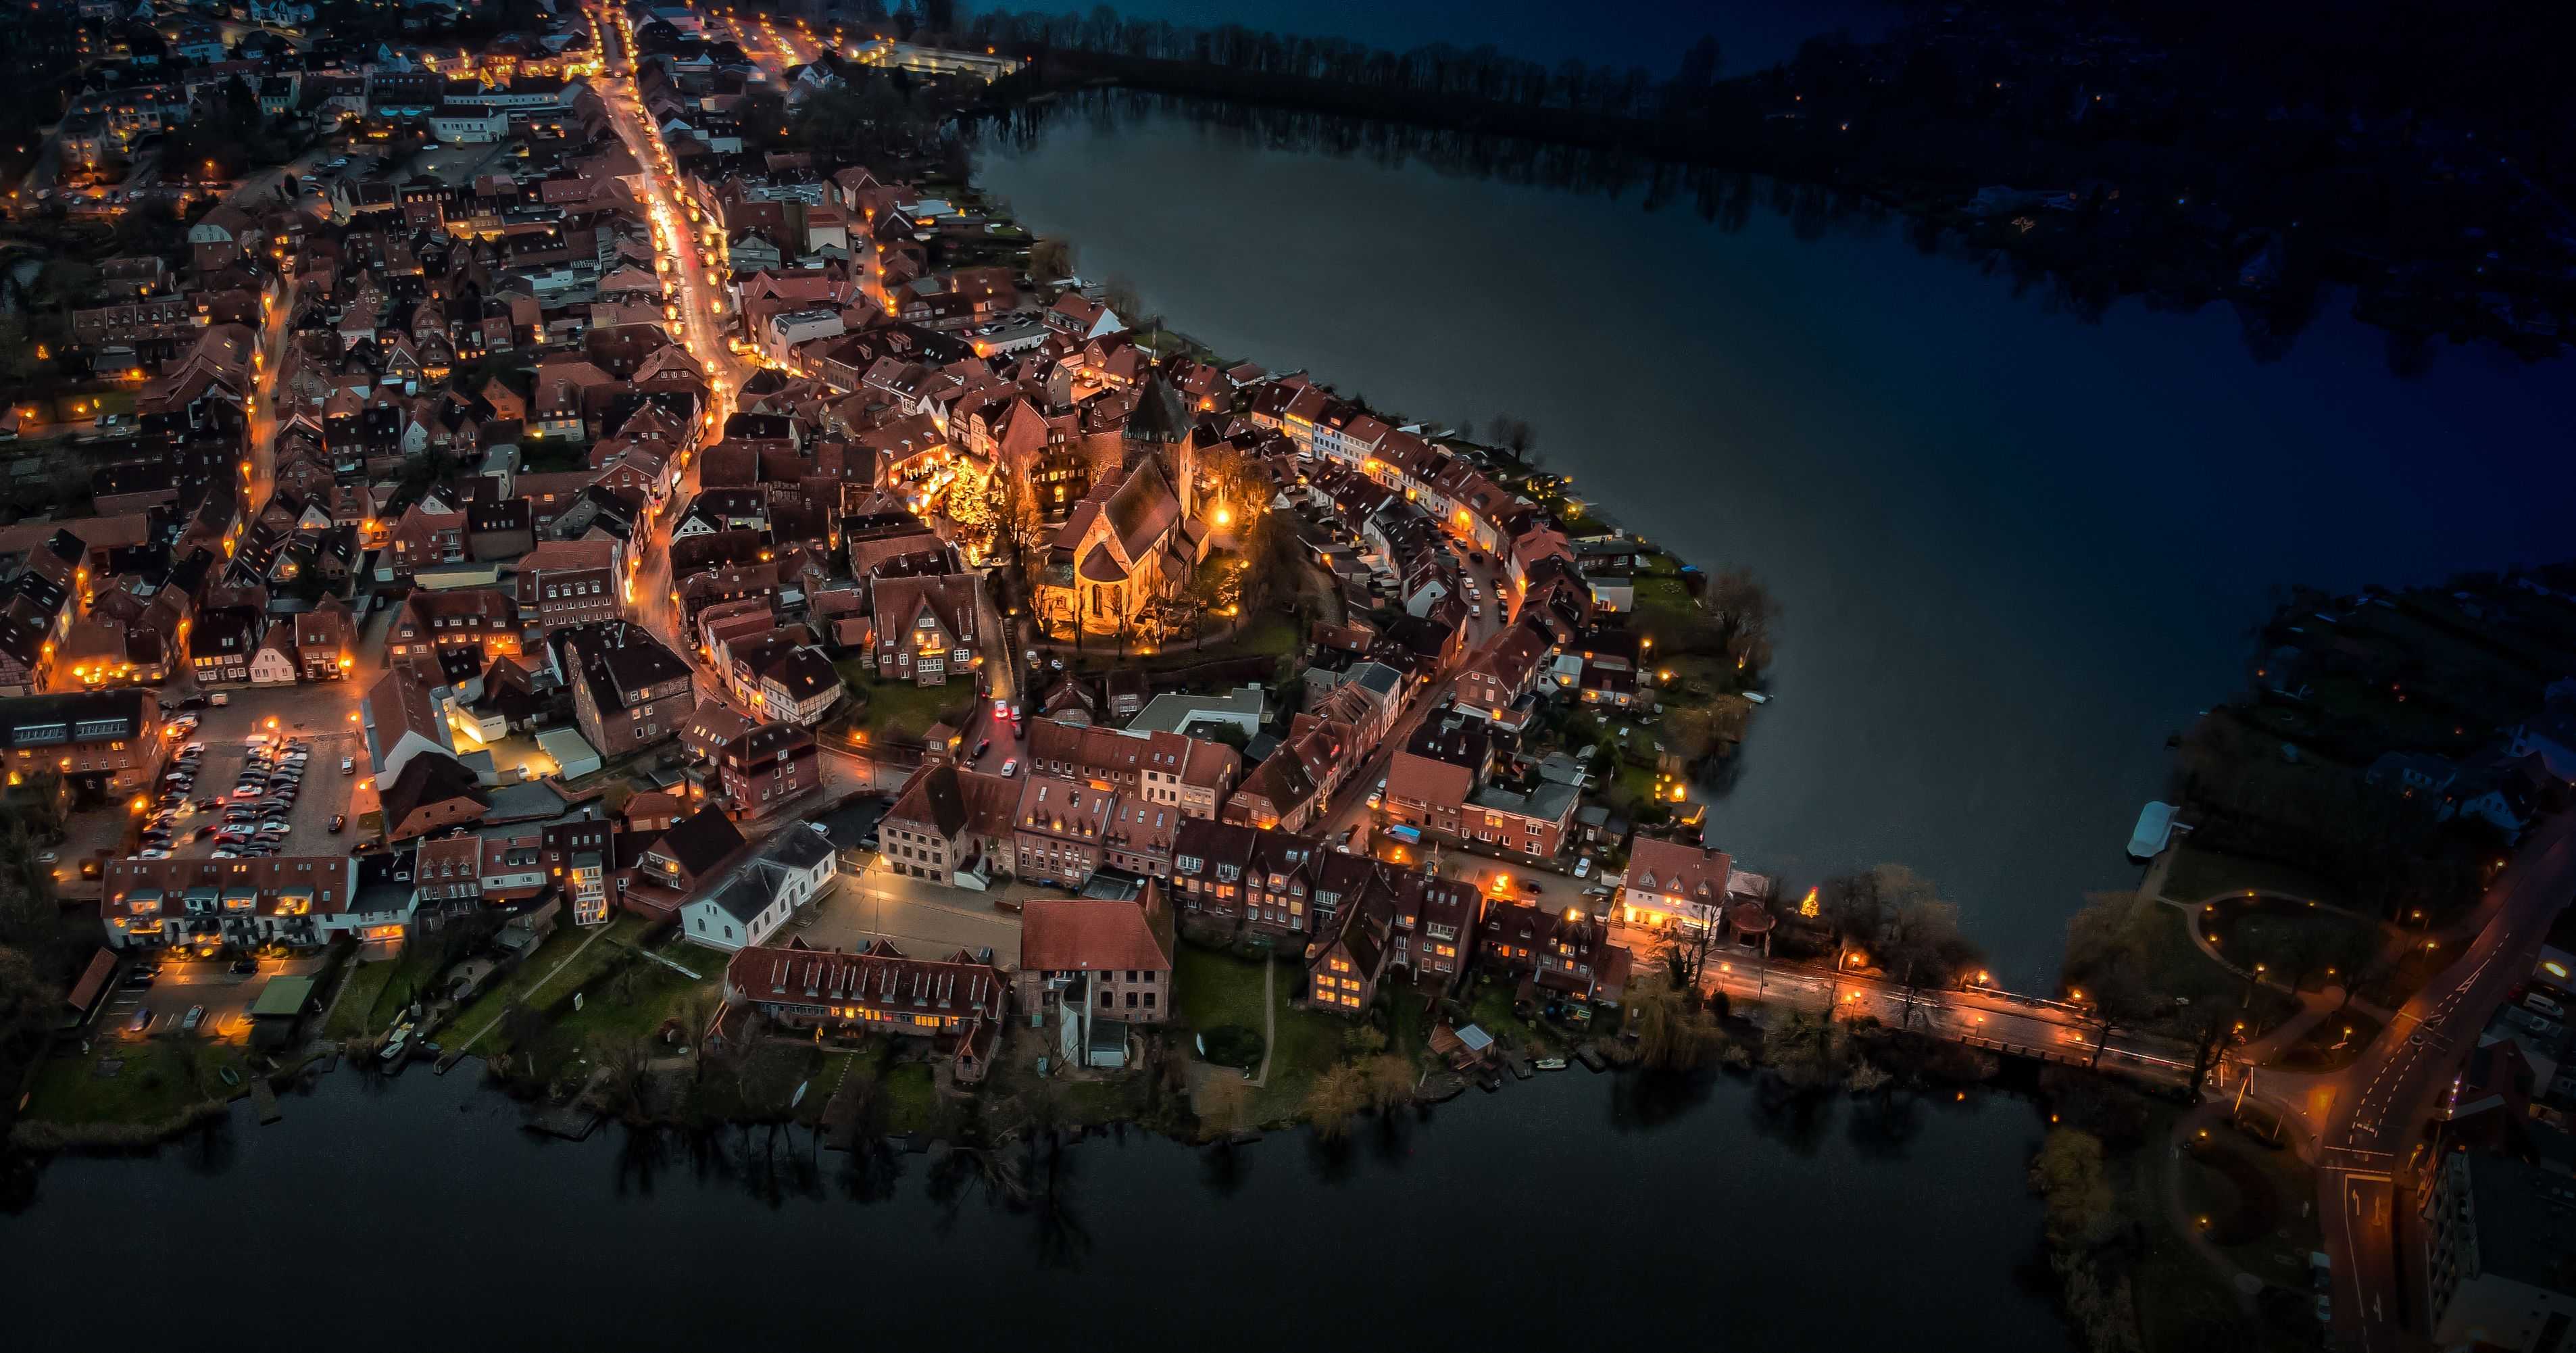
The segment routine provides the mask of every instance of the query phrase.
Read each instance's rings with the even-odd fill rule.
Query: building
[[[409,663],[426,673],[433,671],[442,654],[468,648],[476,654],[478,668],[497,656],[515,656],[520,652],[521,622],[517,604],[510,594],[497,589],[476,587],[447,590],[415,590],[407,597],[388,630],[386,651],[389,661]]]
[[[1610,942],[1606,925],[1577,908],[1563,913],[1519,902],[1489,897],[1477,929],[1482,958],[1490,972],[1530,980],[1536,987],[1586,1000],[1616,1000],[1622,992],[1631,961],[1628,950]]]
[[[1116,808],[1116,795],[1079,780],[1031,774],[1022,781],[1014,835],[1015,874],[1022,880],[1055,884],[1079,889],[1101,865],[1106,835]]]
[[[366,939],[398,939],[405,932],[413,902],[410,888],[404,887],[401,901],[360,911],[361,861],[344,853],[318,856],[278,856],[254,859],[111,859],[104,867],[100,910],[107,941],[113,947],[255,944],[273,941],[301,946],[317,945],[344,931]]]
[[[896,873],[944,885],[983,888],[995,867],[1011,868],[1016,850],[1014,834],[1021,790],[1021,782],[940,763],[919,768],[899,792],[879,826],[879,852],[884,865]]]
[[[155,784],[164,760],[165,743],[157,701],[149,691],[130,690],[78,692],[0,699],[0,745],[6,748],[8,785],[17,787],[51,775],[60,777],[76,798],[95,803],[147,790]]]
[[[982,605],[982,579],[974,573],[875,578],[870,584],[874,642],[871,653],[874,669],[881,679],[911,682],[917,686],[937,686],[972,669],[978,637],[977,619]]]
[[[2429,1298],[2428,1323],[2435,1341],[2444,1347],[2538,1350],[2565,1349],[2576,1312],[2576,1182],[2567,1175],[2505,1157],[2469,1151],[2450,1151],[2428,1173],[2418,1201],[2426,1232],[2424,1281]]]
[[[808,640],[810,632],[800,625],[775,628],[760,634],[725,640],[717,657],[728,689],[755,713],[770,720],[811,727],[819,723],[838,698],[843,687],[836,669]]]
[[[1014,978],[1020,1007],[1036,1018],[1065,1003],[1076,978],[1082,978],[1082,1002],[1092,1015],[1140,1024],[1162,1024],[1172,1011],[1173,926],[1159,887],[1149,884],[1139,902],[1087,899],[1030,901],[1024,910],[1020,964]]]
[[[605,758],[623,756],[677,734],[694,708],[693,675],[689,666],[642,627],[620,620],[562,631],[548,640],[556,674],[572,690],[576,722],[587,742]]]
[[[433,753],[408,757],[397,772],[379,782],[379,794],[386,840],[398,842],[450,827],[480,822],[490,810],[490,801],[475,772],[449,754]]]
[[[681,929],[692,941],[718,949],[739,950],[762,944],[802,906],[828,893],[837,880],[836,856],[828,836],[800,824],[777,833],[723,881],[680,908]]]
[[[676,915],[682,906],[732,863],[744,846],[744,839],[723,813],[710,806],[676,822],[651,837],[633,856],[634,864],[619,881],[620,898],[628,908],[656,921]],[[617,849],[621,858],[627,857],[628,843],[620,839]]]
[[[744,725],[740,732],[712,743],[707,755],[718,776],[726,800],[740,817],[761,818],[821,787],[822,782],[818,746],[810,731],[790,723],[764,722]]]
[[[566,541],[545,540],[518,561],[515,583],[518,611],[548,636],[571,627],[615,621],[622,614],[617,542],[602,540]]]
[[[726,968],[725,993],[729,1005],[749,1006],[780,1025],[853,1037],[878,1032],[931,1038],[959,1062],[957,1073],[961,1080],[977,1080],[1006,1011],[1010,991],[1004,973],[961,949],[942,960],[911,959],[891,944],[881,941],[856,954],[814,950],[798,946],[746,948],[734,956]]]
[[[1733,863],[1727,853],[1697,845],[1640,835],[1632,843],[1629,866],[1617,899],[1621,918],[1625,924],[1653,929],[1713,930],[1722,924]]]

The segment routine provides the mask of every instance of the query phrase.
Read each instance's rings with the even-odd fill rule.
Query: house
[[[981,576],[969,573],[874,578],[869,584],[874,642],[871,652],[872,667],[882,679],[911,681],[916,686],[943,686],[951,675],[963,675],[973,668],[983,596]]]
[[[606,540],[562,541],[545,540],[518,560],[514,596],[522,616],[532,618],[541,631],[548,635],[577,626],[618,620],[622,601],[617,542]]]
[[[1007,870],[1013,864],[1021,782],[941,763],[923,766],[908,779],[879,825],[880,856],[887,867],[897,873],[943,885],[983,888],[996,864]]]
[[[488,586],[438,590],[420,589],[409,593],[387,631],[387,658],[430,672],[443,655],[456,650],[472,650],[478,668],[495,656],[516,656],[521,650],[521,621],[516,601],[509,593]]]
[[[1652,929],[1715,930],[1722,922],[1722,912],[1728,904],[1728,885],[1732,872],[1731,856],[1722,851],[1677,841],[1640,835],[1632,844],[1628,870],[1617,899],[1624,924]]]
[[[490,811],[490,797],[483,789],[476,773],[451,755],[432,753],[408,758],[390,780],[380,783],[379,794],[386,839],[397,842],[451,827],[480,821]]]
[[[380,781],[397,775],[412,758],[425,752],[453,757],[454,747],[448,723],[438,712],[430,683],[406,667],[391,667],[361,701],[361,717],[370,759]]]
[[[0,749],[5,749],[8,785],[21,786],[50,775],[60,777],[76,798],[92,802],[122,797],[155,784],[163,763],[164,743],[158,702],[150,691],[128,690],[64,693],[0,699]]]
[[[744,839],[723,812],[707,806],[662,830],[636,852],[631,866],[619,881],[620,900],[627,908],[656,921],[676,916],[682,906],[732,863],[744,846]],[[617,844],[621,859],[627,855],[627,843]]]
[[[584,737],[603,757],[618,758],[677,734],[694,706],[693,675],[688,665],[644,628],[623,620],[566,629],[548,639],[554,674],[573,692],[575,719]]]
[[[200,686],[215,686],[245,683],[249,680],[251,663],[266,625],[263,612],[248,606],[223,606],[204,609],[196,616],[188,640],[192,674]]]
[[[726,950],[739,950],[762,944],[802,906],[828,893],[837,880],[836,855],[827,836],[800,823],[776,834],[722,882],[680,908],[681,931],[695,943]]]
[[[715,768],[727,803],[742,817],[762,818],[822,786],[818,745],[809,731],[792,723],[740,721],[739,732],[723,732],[723,721],[708,714],[707,707],[718,702],[703,701],[691,724],[692,732],[704,725],[719,730],[717,736],[701,738],[684,735],[694,751],[703,742],[703,755]]]
[[[1606,925],[1577,908],[1563,912],[1489,896],[1478,929],[1480,953],[1490,971],[1527,980],[1536,987],[1586,1000],[1617,1000],[1622,993],[1632,960],[1628,950],[1609,941]]]

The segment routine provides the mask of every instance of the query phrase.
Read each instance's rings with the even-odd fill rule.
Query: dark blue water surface
[[[867,1184],[800,1130],[730,1134],[703,1151],[610,1129],[579,1145],[526,1136],[513,1105],[460,1074],[363,1085],[345,1068],[262,1129],[238,1106],[231,1121],[156,1158],[54,1162],[31,1209],[0,1219],[12,1348],[171,1346],[215,1350],[1034,1346],[1089,1350],[1155,1344],[1210,1348],[1574,1347],[1598,1340],[1607,1325],[1700,1346],[1718,1321],[1731,1348],[1806,1350],[1828,1326],[1838,1347],[1890,1347],[1980,1339],[2014,1349],[2064,1346],[2046,1299],[2027,1285],[2039,1218],[2018,1180],[2036,1131],[2028,1108],[2007,1098],[1824,1104],[1814,1116],[1766,1114],[1743,1084],[1718,1078],[1680,1096],[1638,1095],[1638,1082],[1569,1070],[1326,1149],[1302,1134],[1281,1135],[1224,1158],[1136,1135],[1082,1142],[1065,1153],[1053,1206],[1003,1204],[978,1187],[935,1189],[927,1156],[907,1156]],[[145,1295],[119,1274],[137,1264],[187,1275],[193,1296]]]
[[[1737,783],[1710,814],[1710,838],[1797,886],[1838,869],[1901,861],[1941,883],[2015,983],[2052,979],[2065,917],[2089,890],[2135,882],[2122,851],[2140,804],[2161,789],[2167,735],[2237,689],[2249,634],[2281,584],[2418,583],[2456,570],[2567,556],[2576,465],[2567,363],[2528,366],[2484,349],[2445,348],[2417,380],[2389,375],[2384,336],[2330,307],[2277,362],[2255,361],[2228,306],[2175,315],[2126,302],[2088,323],[1962,258],[1924,256],[1898,227],[1835,227],[1808,241],[1765,206],[1732,233],[1674,208],[1289,149],[1129,102],[1114,120],[1060,116],[1031,148],[988,151],[978,171],[1036,230],[1073,239],[1086,275],[1127,277],[1178,329],[1279,370],[1299,366],[1411,417],[1452,423],[1508,410],[1533,421],[1548,459],[1624,523],[1706,567],[1751,566],[1785,603],[1773,703],[1758,713]]]

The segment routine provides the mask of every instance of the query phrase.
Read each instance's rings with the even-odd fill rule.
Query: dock
[[[282,1119],[283,1115],[275,1093],[266,1076],[255,1075],[249,1078],[249,1093],[260,1123],[264,1125],[274,1124]]]

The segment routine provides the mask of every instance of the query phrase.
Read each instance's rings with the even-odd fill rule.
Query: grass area
[[[967,706],[972,697],[972,678],[960,678],[944,686],[920,687],[905,683],[880,681],[868,674],[855,660],[846,660],[836,666],[853,694],[854,708],[849,725],[866,731],[872,737],[896,736],[918,738],[942,718]]]
[[[722,963],[706,955],[683,952],[673,958],[703,975],[694,981],[640,955],[625,960],[635,974],[631,977],[620,971],[597,989],[587,991],[581,1011],[564,1010],[553,1024],[540,1059],[550,1064],[575,1055],[596,1056],[597,1051],[626,1041],[651,1040],[667,1021],[680,1018],[694,997],[721,985]],[[694,1042],[696,1030],[683,1030],[682,1041]]]
[[[2320,1228],[2309,1204],[2316,1195],[2315,1181],[2309,1170],[2287,1146],[2276,1147],[2237,1128],[2224,1126],[2210,1129],[2208,1137],[2193,1143],[2176,1164],[2182,1204],[2195,1222],[2206,1217],[2205,1236],[2240,1267],[2277,1284],[2296,1286],[2306,1282],[2307,1256],[2322,1245]]]
[[[375,1015],[403,965],[395,961],[352,964],[323,1032],[325,1037],[336,1040],[373,1033],[383,1027]]]
[[[137,1043],[99,1039],[88,1054],[50,1058],[39,1071],[24,1115],[29,1119],[71,1125],[110,1123],[143,1124],[165,1119],[194,1103],[246,1093],[248,1073],[237,1046],[190,1038],[156,1038]],[[243,1086],[226,1086],[217,1069],[228,1064],[244,1077]],[[113,1076],[99,1075],[100,1065],[112,1061],[121,1064]]]
[[[1634,581],[1635,610],[1634,627],[1644,635],[1675,634],[1697,623],[1697,607],[1682,579],[1676,575],[1638,576]]]
[[[647,925],[641,917],[621,916],[602,931],[561,924],[520,966],[493,984],[438,1031],[438,1039],[448,1051],[464,1051],[463,1041],[493,1025],[472,1044],[472,1050],[488,1054],[506,1046],[498,1021],[512,999],[542,1010],[551,1000],[567,997],[617,957],[619,944],[631,945]],[[577,953],[581,956],[550,981],[542,980]]]
[[[2337,1015],[2331,1015],[2310,1028],[2298,1042],[2284,1052],[2277,1064],[2285,1069],[2303,1072],[2322,1072],[2340,1070],[2354,1062],[2383,1028],[2379,1021],[2357,1010],[2348,1008]]]
[[[2259,965],[2267,976],[2308,990],[2349,981],[2381,952],[2387,942],[2380,927],[2328,909],[2264,899],[2215,903],[2201,911],[2202,930],[2228,959],[2239,968]]]
[[[927,1131],[934,1127],[939,1108],[934,1072],[926,1062],[903,1062],[890,1067],[880,1079],[880,1092],[884,1099],[887,1130],[891,1132]]]
[[[2124,1212],[2139,1223],[2137,1252],[2129,1270],[2143,1347],[2157,1349],[2192,1347],[2212,1335],[2226,1335],[2221,1346],[2273,1352],[2315,1347],[2311,1318],[2305,1343],[2267,1321],[2248,1318],[2231,1282],[2188,1238],[2174,1229],[2163,1203],[2166,1171],[2189,1165],[2164,1149],[2181,1110],[2160,1104],[2152,1112],[2145,1147],[2111,1157],[2106,1163]],[[2295,1216],[2300,1196],[2290,1198],[2286,1211]]]
[[[2247,998],[2248,982],[2204,954],[2191,940],[2185,929],[2186,919],[2178,909],[2140,899],[2128,922],[2130,940],[2139,948],[2151,990],[2162,996],[2185,998],[2194,1008],[2220,1004],[2232,1009]],[[2245,1016],[2250,1028],[2271,1027],[2297,1010],[2296,999],[2271,988],[2254,986]]]
[[[1295,1008],[1289,1003],[1305,982],[1300,966],[1283,963],[1274,977],[1270,1015],[1276,1018],[1267,1083],[1255,1092],[1254,1113],[1259,1122],[1274,1122],[1296,1115],[1314,1077],[1339,1058],[1348,1024],[1333,1016]],[[1180,1021],[1194,1031],[1232,1024],[1264,1030],[1263,964],[1185,943],[1175,953],[1174,999]]]
[[[2342,906],[2349,906],[2349,898],[2338,886],[2291,866],[2198,848],[2187,842],[2176,844],[2163,887],[2164,896],[2179,902],[2194,903],[2229,894],[2268,893]]]

